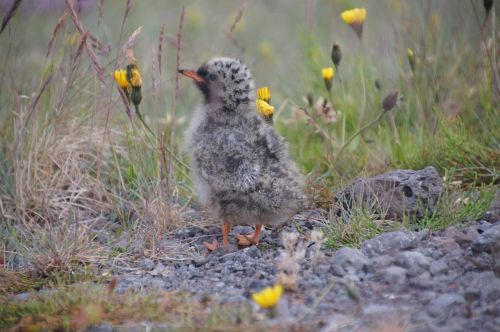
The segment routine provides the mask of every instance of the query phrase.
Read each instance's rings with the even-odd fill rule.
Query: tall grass
[[[451,181],[460,181],[460,190],[480,190],[481,186],[498,185],[499,151],[498,88],[493,60],[499,37],[497,26],[484,25],[472,13],[468,1],[391,1],[365,2],[368,14],[361,40],[340,20],[339,13],[353,5],[353,1],[327,2],[233,1],[176,3],[158,1],[147,4],[130,1],[120,5],[97,2],[95,7],[79,9],[78,4],[68,0],[49,15],[36,15],[44,9],[42,1],[37,10],[26,1],[12,16],[1,35],[0,67],[0,240],[3,245],[6,267],[25,268],[45,277],[85,273],[109,259],[134,260],[144,256],[168,259],[190,254],[168,246],[164,240],[169,233],[187,225],[183,212],[196,203],[181,145],[183,128],[200,97],[192,86],[179,80],[177,69],[181,66],[194,68],[214,55],[241,57],[252,69],[258,86],[269,85],[276,108],[275,127],[289,142],[292,156],[307,177],[308,190],[316,206],[329,209],[334,199],[333,192],[355,177],[379,173],[395,167],[418,169],[432,164]],[[125,50],[133,49],[144,79],[142,110],[156,137],[146,132],[129,109],[124,107],[111,73],[126,64]],[[360,241],[381,231],[368,215],[358,214],[359,223],[337,225],[333,246],[340,244],[359,245]],[[331,93],[325,89],[320,68],[331,66],[330,51],[334,40],[341,46],[343,57],[335,75]],[[382,110],[382,99],[394,89],[404,96],[403,103],[376,120]],[[407,47],[414,50],[416,65],[413,71],[407,59]],[[330,109],[329,118],[317,108],[326,104]],[[121,236],[128,236],[126,248],[116,243]]]

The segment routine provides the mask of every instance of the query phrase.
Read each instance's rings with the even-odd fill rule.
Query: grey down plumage
[[[212,59],[200,67],[196,73],[205,80],[196,83],[204,96],[204,101],[195,111],[186,134],[186,148],[190,157],[190,165],[194,184],[201,202],[208,210],[213,217],[230,224],[276,224],[284,221],[304,206],[305,198],[303,191],[303,179],[289,156],[287,145],[283,138],[276,133],[272,125],[266,122],[255,110],[255,101],[254,85],[249,69],[240,60],[220,57]]]

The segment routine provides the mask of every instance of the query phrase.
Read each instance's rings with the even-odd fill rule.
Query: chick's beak
[[[189,70],[180,69],[179,72],[181,74],[185,76],[194,80],[195,82],[200,83],[206,83],[205,79],[201,76],[196,73],[195,71]]]

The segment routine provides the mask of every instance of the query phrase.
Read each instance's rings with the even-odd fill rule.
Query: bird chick
[[[195,110],[186,134],[186,147],[190,157],[190,163],[193,180],[200,201],[207,209],[210,215],[222,221],[223,244],[228,245],[228,234],[232,225],[245,224],[255,224],[255,232],[251,235],[236,235],[239,245],[244,246],[258,243],[262,225],[277,224],[285,221],[304,206],[303,179],[289,156],[287,144],[263,118],[255,110],[255,101],[254,83],[248,67],[238,59],[219,57],[211,60],[201,66],[197,71],[180,69],[180,73],[192,79],[203,95],[205,101]],[[207,248],[213,249],[213,245],[206,244]]]

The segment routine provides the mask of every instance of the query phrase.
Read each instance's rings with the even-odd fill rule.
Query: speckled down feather
[[[197,73],[206,78],[207,84],[199,87],[205,98],[204,103],[196,109],[186,135],[186,147],[190,156],[193,180],[201,203],[207,207],[212,216],[230,224],[272,224],[282,222],[303,207],[305,200],[302,177],[289,157],[287,145],[283,138],[276,133],[273,127],[262,118],[255,110],[254,84],[248,69],[240,60],[226,58],[215,58],[200,67]]]

